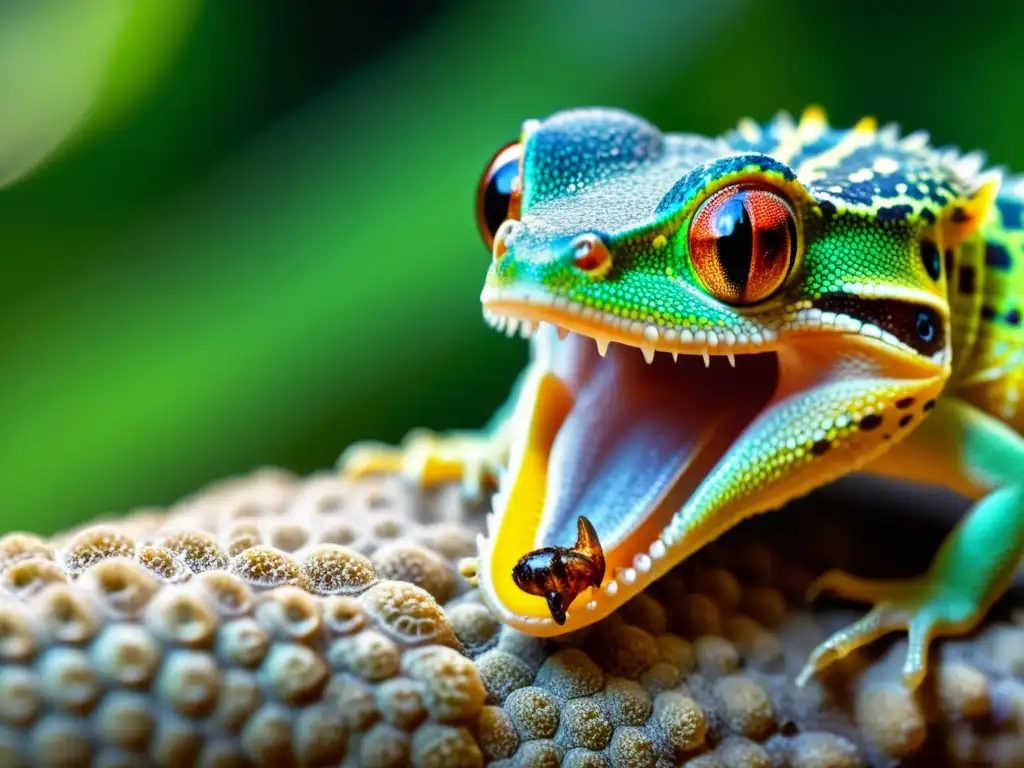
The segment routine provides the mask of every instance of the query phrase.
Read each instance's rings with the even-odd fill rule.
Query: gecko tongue
[[[569,545],[575,540],[578,515],[586,516],[595,527],[607,552],[643,526],[655,525],[654,537],[768,400],[776,384],[773,356],[740,356],[735,371],[724,358],[716,358],[708,369],[699,356],[683,356],[675,363],[669,354],[657,354],[652,364],[646,364],[638,350],[613,344],[605,358],[591,361],[588,377],[575,383],[573,407],[559,429],[548,460],[548,487],[536,546]],[[671,492],[671,504],[661,504]]]

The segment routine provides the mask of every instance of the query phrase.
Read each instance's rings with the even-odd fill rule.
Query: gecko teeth
[[[637,572],[646,573],[650,571],[652,564],[650,556],[646,554],[640,553],[634,557],[633,565]]]
[[[702,355],[708,368],[712,356],[723,355],[734,368],[736,355],[758,352],[766,344],[772,345],[780,336],[808,330],[858,334],[910,353],[916,353],[914,349],[877,325],[859,320],[849,315],[807,306],[791,305],[775,316],[762,319],[763,327],[707,328],[673,328],[656,325],[651,318],[646,322],[624,318],[558,297],[539,295],[506,295],[490,287],[485,290],[483,314],[489,325],[509,337],[532,338],[536,333],[539,322],[492,310],[486,302],[514,301],[519,304],[550,308],[565,313],[566,317],[576,316],[598,328],[605,327],[612,336],[602,337],[585,330],[579,333],[594,339],[600,354],[604,357],[611,339],[640,350],[647,362],[651,363],[658,352],[669,352],[675,359],[681,354]],[[844,284],[844,292],[864,297],[917,299],[919,303],[932,304],[910,289],[898,290],[860,283]],[[552,322],[559,339],[564,340],[574,331],[568,327]]]
[[[659,329],[654,326],[632,321],[619,327],[639,337],[635,348],[639,350],[647,364],[653,364],[658,352],[671,354],[674,362],[678,362],[679,356],[687,354],[700,355],[704,361],[705,367],[711,367],[712,348],[722,345],[731,348],[718,354],[725,356],[731,367],[736,368],[736,352],[732,346],[760,346],[767,335],[739,336],[730,331],[725,331],[720,338],[713,332],[702,330],[695,333],[687,329]],[[498,314],[484,306],[483,315],[488,324],[511,338],[517,336],[528,339],[534,337],[542,323],[519,318],[513,315]],[[701,343],[707,345],[688,353],[677,349],[666,350],[655,347],[659,343],[681,343],[694,346]],[[611,343],[610,337],[595,335],[591,336],[601,357],[606,356]],[[549,323],[553,328],[559,341],[565,341],[573,332],[567,327],[554,323]],[[562,310],[572,306],[556,299],[554,303]]]

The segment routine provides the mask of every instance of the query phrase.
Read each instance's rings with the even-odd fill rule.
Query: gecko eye
[[[492,246],[495,234],[502,223],[509,219],[518,219],[520,214],[522,143],[514,142],[505,146],[494,155],[479,182],[476,201],[477,221],[481,234],[489,250]]]
[[[767,299],[783,284],[794,262],[797,241],[795,216],[789,204],[777,192],[753,186],[733,186],[719,191],[704,202],[693,217],[689,231],[689,251],[694,270],[706,290],[721,301],[737,305],[748,305]]]

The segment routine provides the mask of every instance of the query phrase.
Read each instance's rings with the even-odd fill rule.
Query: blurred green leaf
[[[0,0],[0,106],[4,118],[0,122],[0,188],[14,182],[41,164],[88,120],[112,114],[115,105],[121,108],[140,93],[180,38],[181,23],[196,6],[195,0],[175,0],[163,4],[133,0]]]
[[[508,359],[498,371],[510,380],[523,349],[487,335],[476,300],[487,264],[472,219],[472,192],[487,157],[530,116],[589,102],[638,106],[655,89],[667,58],[680,67],[737,3],[681,25],[685,8],[669,0],[647,3],[642,13],[611,1],[557,4],[524,0],[518,10],[529,22],[505,38],[507,14],[499,4],[464,5],[253,145],[185,200],[101,247],[93,263],[117,265],[115,269],[82,272],[71,261],[8,334],[0,396],[0,482],[23,502],[14,514],[21,520],[41,509],[60,520],[60,510],[148,500],[142,494],[175,489],[227,469],[219,458],[241,443],[250,457],[267,456],[283,436],[315,428],[323,413],[340,405],[343,421],[325,464],[354,436],[416,425],[409,403],[425,397],[479,423],[503,396],[501,383],[486,392],[472,385],[501,378],[466,366],[466,349],[486,347]],[[370,404],[398,419],[380,418],[366,418]],[[50,480],[57,466],[62,482]]]

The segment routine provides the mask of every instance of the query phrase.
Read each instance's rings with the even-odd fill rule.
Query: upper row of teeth
[[[775,341],[779,333],[785,333],[804,327],[809,327],[856,333],[882,341],[891,346],[912,351],[910,347],[891,333],[872,323],[864,322],[845,314],[826,311],[816,308],[805,308],[796,312],[779,325],[778,332],[767,327],[751,335],[737,334],[729,330],[718,332],[713,329],[664,328],[630,319],[602,313],[602,322],[617,323],[619,331],[637,337],[637,344],[647,362],[653,362],[657,350],[655,345],[662,343],[698,347],[704,345],[699,353],[704,357],[705,365],[710,365],[711,354],[724,354],[734,366],[734,352],[750,352],[766,343]],[[489,325],[511,337],[518,333],[522,338],[530,338],[537,332],[538,323],[495,313],[484,307],[483,314]],[[593,336],[600,355],[605,356],[610,342],[608,338]],[[567,328],[555,325],[559,338],[564,340],[570,332]],[[734,351],[720,352],[715,349],[721,345]],[[590,314],[597,315],[597,311],[584,307]],[[681,352],[671,351],[674,360]]]
[[[508,316],[499,316],[485,311],[485,317],[490,325],[510,338],[517,335],[525,339],[531,338],[538,330],[540,324]],[[649,343],[642,343],[638,346],[647,364],[653,363],[658,350]],[[604,358],[611,343],[609,338],[592,336],[600,355]],[[653,326],[646,326],[644,337],[645,341],[659,339],[658,329]],[[565,340],[571,332],[567,328],[555,325],[555,329],[560,340]],[[710,367],[711,352],[706,348],[700,351],[706,367]],[[735,353],[728,351],[720,354],[724,355],[731,365],[735,368]],[[672,355],[673,361],[677,360],[681,353],[677,350],[664,353]],[[715,339],[711,346],[717,345],[717,336],[709,335],[700,341]],[[696,339],[696,335],[686,330],[688,334]]]

